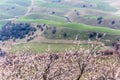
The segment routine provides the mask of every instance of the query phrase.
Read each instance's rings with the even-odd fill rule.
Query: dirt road
[[[28,8],[27,11],[24,16],[30,15],[29,14],[33,9],[35,5],[35,1],[33,0],[31,0],[31,4]]]

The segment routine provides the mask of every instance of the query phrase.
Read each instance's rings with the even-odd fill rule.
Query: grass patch
[[[33,13],[28,16],[26,17],[33,19],[40,19],[51,20],[61,22],[66,22],[68,21],[64,18],[56,15],[45,14],[44,12],[44,14],[40,13]]]
[[[65,52],[67,48],[68,49],[72,47],[72,44],[54,44],[50,43],[52,44],[44,43],[26,43],[24,44],[20,44],[13,46],[10,52],[14,53],[18,51],[26,51],[31,50],[37,53],[42,53],[47,51],[48,47],[50,47],[51,51],[54,52]]]

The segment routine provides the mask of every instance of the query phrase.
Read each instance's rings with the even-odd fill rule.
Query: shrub
[[[64,31],[63,37],[66,38],[67,37],[67,33],[65,32]]]
[[[52,34],[55,34],[57,30],[56,31],[56,27],[53,27],[52,32]]]
[[[101,16],[96,19],[99,21],[100,21],[104,18]]]
[[[112,21],[111,23],[112,25],[115,24],[115,21]]]
[[[89,34],[89,38],[93,38],[96,37],[97,33],[96,32],[92,32]]]

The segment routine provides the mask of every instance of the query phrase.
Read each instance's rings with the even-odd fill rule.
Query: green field
[[[48,43],[27,43],[23,44],[20,44],[13,46],[10,52],[13,53],[17,52],[18,51],[32,51],[36,53],[40,53],[47,52],[47,49],[50,48],[50,51],[55,52],[65,52],[67,49],[72,48],[73,45],[71,44],[54,44],[50,43],[52,44]]]

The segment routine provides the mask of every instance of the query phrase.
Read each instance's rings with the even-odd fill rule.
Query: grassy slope
[[[120,35],[120,30],[117,30],[109,28],[102,27],[96,26],[91,26],[83,24],[77,23],[68,23],[53,21],[41,19],[36,19],[24,18],[20,18],[16,21],[20,22],[24,22],[35,23],[43,23],[56,26],[61,27],[65,27],[79,30],[88,31],[94,31],[108,33],[109,34]]]
[[[67,22],[65,18],[55,15],[45,14],[37,13],[33,13],[29,15],[26,17],[33,19],[39,19],[52,20],[60,22]]]
[[[21,18],[16,21],[21,22],[35,23],[48,24],[52,26],[55,26],[59,28],[59,27],[62,28],[66,28],[62,30],[57,29],[57,33],[53,35],[51,32],[51,30],[46,32],[48,33],[44,35],[43,36],[49,39],[72,39],[74,40],[76,36],[77,35],[78,35],[78,39],[83,40],[88,40],[88,37],[89,33],[93,31],[105,33],[107,34],[103,40],[110,40],[110,42],[105,42],[106,45],[111,45],[111,42],[115,41],[120,35],[120,30],[113,29],[105,27],[93,26],[86,25],[84,24],[76,23],[72,23],[60,22],[48,20],[40,19],[33,19],[22,17],[24,18]],[[67,38],[64,38],[63,35],[64,32],[68,33],[67,34]]]

